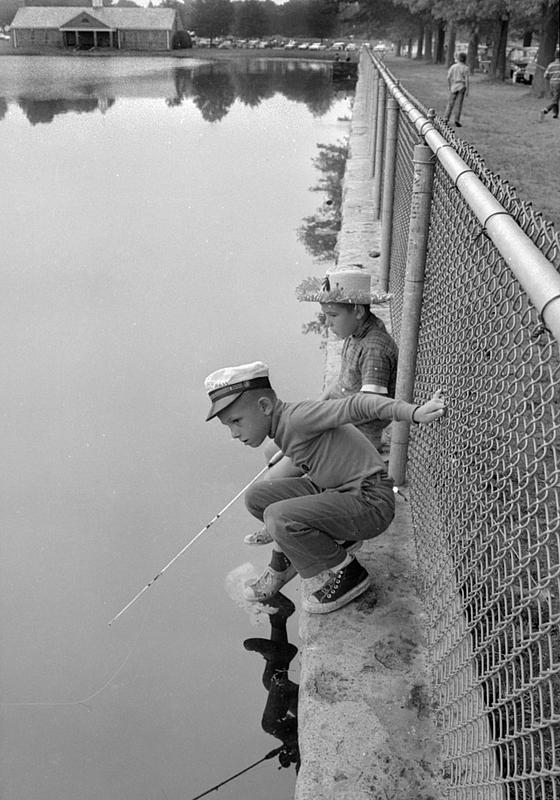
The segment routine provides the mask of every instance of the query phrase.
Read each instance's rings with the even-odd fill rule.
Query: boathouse
[[[19,8],[10,26],[11,41],[14,48],[28,48],[33,49],[54,47],[76,50],[91,50],[104,48],[124,50],[159,51],[172,49],[176,32],[183,27],[175,8],[103,7],[100,0],[93,0],[93,6],[31,6]]]

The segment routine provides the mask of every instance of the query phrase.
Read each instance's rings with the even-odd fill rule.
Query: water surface
[[[316,338],[302,336],[301,328],[317,310],[294,299],[295,285],[308,275],[323,274],[295,236],[303,218],[316,212],[322,194],[308,191],[319,180],[312,162],[319,143],[337,143],[346,133],[350,98],[334,92],[324,66],[249,62],[236,67],[180,67],[166,59],[91,59],[5,57],[0,59],[0,142],[2,150],[2,305],[0,346],[4,368],[1,438],[4,462],[0,607],[2,708],[1,789],[3,800],[118,800],[190,798],[259,758],[280,743],[259,726],[267,695],[261,681],[264,661],[242,646],[248,636],[268,636],[266,622],[256,627],[223,588],[227,573],[249,561],[259,570],[267,561],[267,548],[248,549],[240,539],[255,526],[239,502],[110,629],[107,623],[149,579],[243,487],[263,465],[263,453],[242,448],[217,421],[207,423],[203,377],[223,365],[262,359],[270,364],[272,378],[284,400],[314,397],[321,389],[322,359]],[[295,773],[269,761],[219,791],[224,800],[292,798]],[[297,613],[289,622],[290,638],[296,642]],[[286,593],[297,599],[296,585]]]

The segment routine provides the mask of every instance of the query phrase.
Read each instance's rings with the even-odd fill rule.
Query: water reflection
[[[333,83],[330,64],[287,60],[256,60],[159,69],[154,73],[147,73],[132,83],[127,75],[104,73],[92,82],[86,82],[81,72],[74,77],[72,63],[65,71],[65,80],[52,83],[38,79],[34,73],[23,73],[19,86],[17,76],[4,88],[6,74],[0,82],[0,120],[5,116],[9,102],[14,102],[20,107],[31,124],[50,123],[59,115],[71,112],[80,114],[98,111],[105,114],[120,98],[138,96],[139,84],[144,88],[143,96],[160,97],[170,109],[191,101],[207,122],[218,122],[227,115],[236,101],[253,109],[264,100],[280,94],[290,100],[305,104],[314,117],[324,116],[341,95],[346,96],[348,90]]]
[[[270,638],[249,638],[244,641],[245,649],[259,654],[265,659],[265,666],[262,678],[262,682],[268,694],[261,722],[263,730],[281,741],[283,745],[278,752],[279,764],[288,769],[293,763],[297,774],[300,766],[300,757],[298,744],[297,723],[298,685],[289,678],[289,667],[299,649],[288,641],[287,620],[295,611],[295,606],[291,600],[279,592],[267,601],[265,608],[269,608],[270,624]]]

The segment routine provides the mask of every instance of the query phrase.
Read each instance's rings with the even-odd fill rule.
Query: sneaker
[[[548,113],[548,108],[546,108],[542,110],[542,114],[547,115]]]
[[[267,600],[274,595],[286,584],[296,576],[297,572],[291,563],[284,571],[277,571],[268,566],[262,574],[256,579],[249,581],[245,584],[244,593],[245,598],[250,601],[263,601]]]
[[[462,124],[460,122],[456,121],[455,123],[455,127],[460,127],[458,128],[462,127]]]
[[[319,614],[329,613],[342,607],[365,592],[370,584],[370,576],[360,563],[354,559],[345,567],[338,570],[329,570],[330,576],[320,588],[303,599],[303,607],[307,612]]]
[[[272,543],[273,539],[271,535],[267,532],[266,527],[245,536],[243,540],[245,544],[250,545],[264,545]]]

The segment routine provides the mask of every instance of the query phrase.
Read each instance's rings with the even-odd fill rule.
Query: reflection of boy
[[[300,760],[298,744],[297,722],[298,686],[288,678],[289,665],[297,653],[297,647],[288,642],[287,627],[287,617],[293,613],[295,607],[289,598],[278,592],[273,598],[267,602],[267,606],[272,607],[270,617],[270,639],[252,638],[244,640],[244,646],[246,650],[260,653],[266,662],[262,678],[263,684],[268,693],[266,705],[262,717],[262,726],[263,730],[281,740],[284,745],[278,756],[281,766],[289,767],[291,763],[295,764],[296,774],[299,770]]]
[[[372,293],[370,274],[358,265],[327,273],[322,282],[314,278],[307,279],[299,286],[296,293],[299,301],[319,302],[327,325],[337,337],[344,340],[339,374],[325,389],[319,399],[336,399],[360,392],[378,394],[394,398],[398,353],[397,345],[387,331],[381,319],[371,312],[370,306],[386,302],[389,296]],[[357,426],[378,450],[382,447],[381,435],[384,429],[390,424],[390,420],[372,419]],[[267,472],[267,478],[294,477],[301,474],[288,459],[284,458]],[[267,544],[272,540],[264,531],[260,530],[245,536],[245,544]],[[274,448],[267,448],[268,458],[274,453]]]
[[[268,436],[303,474],[299,477],[269,480],[254,484],[246,493],[246,504],[249,511],[263,523],[275,542],[270,563],[261,576],[246,585],[245,594],[248,600],[263,601],[271,597],[298,573],[303,579],[317,578],[318,589],[305,580],[303,608],[312,613],[327,613],[340,608],[367,590],[370,580],[367,572],[341,543],[356,544],[379,535],[389,526],[394,514],[393,484],[385,471],[385,465],[377,450],[355,426],[373,418],[427,423],[439,418],[444,412],[445,405],[438,392],[422,406],[362,392],[342,399],[291,403],[280,401],[270,384],[267,366],[261,362],[220,369],[208,376],[205,385],[212,403],[207,419],[217,418],[230,429],[232,437],[253,448],[259,447]]]

